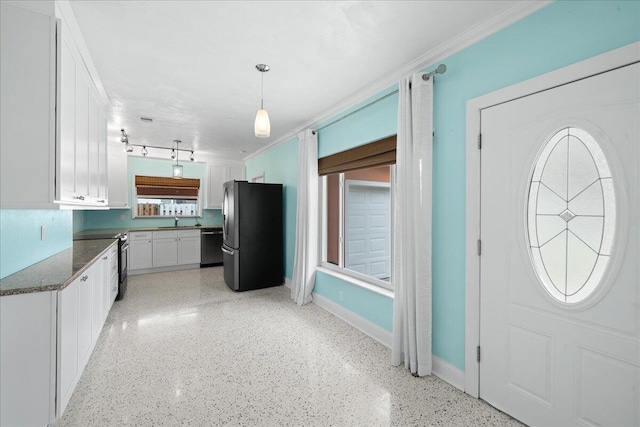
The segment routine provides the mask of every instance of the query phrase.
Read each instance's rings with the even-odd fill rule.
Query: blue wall
[[[72,247],[72,211],[40,210],[0,210],[0,278],[3,278],[68,248]],[[41,225],[45,225],[45,240],[41,240]]]
[[[465,296],[465,162],[466,104],[467,100],[640,40],[640,2],[612,1],[561,1],[552,4],[503,30],[439,62],[445,63],[448,69],[445,75],[437,77],[434,92],[433,236],[433,354],[464,371]],[[397,96],[393,96],[319,132],[319,155],[324,156],[393,134],[397,126]],[[318,274],[314,291],[348,308],[387,330],[391,330],[392,303],[380,303],[380,295],[361,289],[354,291],[354,285],[324,274]],[[273,151],[281,151],[277,157],[271,151],[249,161],[249,165],[262,163],[268,157],[271,169],[288,168],[297,160],[295,155],[276,147]],[[340,289],[345,296],[353,294],[359,301],[351,306],[337,300]],[[391,87],[373,98],[380,98],[396,88]],[[287,252],[287,263],[292,264],[293,254]]]
[[[285,258],[284,262],[285,276],[290,279],[292,278],[295,244],[296,209],[297,199],[297,180],[298,168],[297,164],[298,154],[297,136],[272,149],[260,156],[249,160],[246,165],[246,177],[253,177],[264,173],[264,179],[266,183],[278,183],[283,184],[283,197]]]
[[[153,227],[173,225],[173,218],[132,218],[131,209],[114,209],[102,211],[75,211],[73,218],[73,231],[76,232],[88,229],[100,229],[146,227]],[[173,160],[128,156],[128,192],[129,206],[132,206],[131,191],[135,175],[164,176],[171,176]],[[183,172],[185,178],[197,178],[201,180],[201,186],[206,186],[206,163],[183,162]],[[204,209],[202,218],[198,218],[198,222],[203,225],[222,225],[221,209]],[[181,225],[195,225],[196,218],[185,218],[180,220]],[[206,187],[202,189],[202,194],[206,194]]]

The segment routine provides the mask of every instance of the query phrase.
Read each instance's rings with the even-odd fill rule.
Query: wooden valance
[[[197,198],[200,186],[200,179],[188,178],[157,177],[155,176],[141,176],[135,175],[135,183],[138,196],[153,196],[158,198],[165,197]]]
[[[318,159],[318,172],[320,176],[336,173],[387,165],[395,164],[396,160],[396,144],[397,136],[394,135],[389,137],[361,146]]]

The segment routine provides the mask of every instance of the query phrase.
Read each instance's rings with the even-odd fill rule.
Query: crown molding
[[[244,157],[245,162],[259,156],[294,137],[303,130],[314,127],[340,114],[362,102],[378,94],[384,96],[382,92],[394,85],[402,78],[413,73],[423,71],[437,62],[450,56],[464,49],[503,29],[552,3],[550,0],[542,1],[520,1],[510,8],[495,16],[472,27],[458,36],[424,54],[413,61],[389,74],[363,89],[352,94],[339,103],[335,105],[321,115],[310,120],[279,138],[275,141]]]

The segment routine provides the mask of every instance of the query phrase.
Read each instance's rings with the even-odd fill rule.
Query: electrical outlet
[[[125,221],[125,216],[123,213],[121,216],[120,214],[120,219],[121,221]]]
[[[41,227],[41,241],[44,241],[46,237],[46,228],[43,224]]]
[[[213,214],[209,213],[210,214],[207,214],[208,219],[212,219],[213,218]]]
[[[343,301],[344,299],[343,295],[343,291],[341,291],[343,290],[339,291],[339,301]]]

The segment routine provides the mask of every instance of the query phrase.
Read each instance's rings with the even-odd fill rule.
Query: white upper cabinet
[[[108,150],[108,168],[109,172],[108,179],[108,203],[110,208],[129,208],[128,197],[128,186],[127,155],[122,146],[109,145]]]
[[[223,191],[223,184],[228,181],[233,180],[245,180],[245,169],[243,165],[222,165],[210,164],[208,169],[206,209],[221,209],[222,205]]]
[[[107,205],[106,124],[104,111],[106,97],[101,96],[95,82],[99,82],[99,77],[89,72],[85,64],[91,60],[80,53],[73,36],[82,37],[78,32],[72,36],[65,19],[74,19],[69,5],[56,3],[50,11],[29,9],[30,2],[26,2],[24,7],[17,3],[1,3],[0,91],[2,112],[0,127],[0,209],[57,209],[63,205],[80,208],[102,207]],[[19,160],[28,156],[28,168]],[[57,21],[55,14],[60,14],[61,19]],[[66,7],[70,12],[61,12]]]
[[[63,20],[59,25],[58,40],[59,48],[58,52],[59,62],[58,118],[60,129],[57,142],[58,149],[57,164],[58,177],[57,201],[65,205],[76,206],[80,209],[90,206],[107,206],[106,120],[98,92],[88,71],[67,25]]]
[[[0,6],[0,108],[2,112],[0,122],[0,209],[35,209],[56,208],[53,202],[54,196],[56,124],[55,105],[56,97],[56,21],[54,17],[2,2]]]

